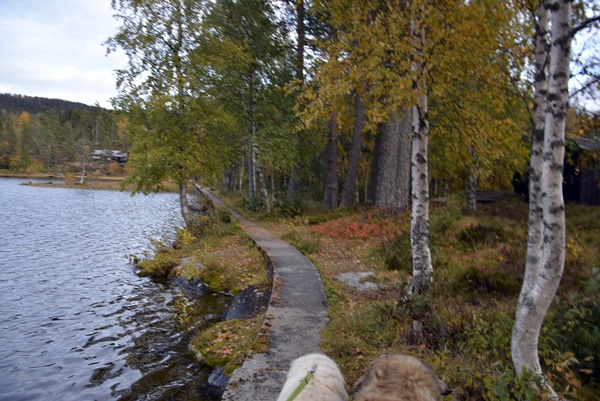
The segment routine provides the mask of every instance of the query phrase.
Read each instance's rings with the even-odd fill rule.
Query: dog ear
[[[366,373],[362,376],[361,376],[351,389],[351,393],[354,394],[358,392],[360,390],[364,383],[366,378]]]
[[[421,362],[426,368],[428,372],[434,379],[437,382],[440,392],[441,395],[444,396],[451,394],[453,391],[453,389],[449,388],[446,383],[439,378],[435,373],[432,367],[428,364],[422,361]]]
[[[441,388],[440,389],[440,393],[442,396],[446,396],[451,394],[453,393],[453,389],[448,387],[446,384],[440,381]]]

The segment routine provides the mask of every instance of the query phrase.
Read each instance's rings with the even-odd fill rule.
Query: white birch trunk
[[[542,190],[541,186],[543,161],[542,160],[546,106],[546,99],[548,91],[548,68],[550,0],[541,0],[539,5],[538,18],[536,25],[535,62],[534,125],[532,133],[530,164],[528,172],[529,180],[529,214],[528,243],[525,272],[523,284],[519,298],[521,300],[526,296],[534,285],[540,270],[542,255],[543,231]]]
[[[477,156],[475,150],[472,145],[469,150],[470,151],[471,161],[470,166],[468,171],[467,184],[467,210],[470,212],[475,212],[477,209],[477,203],[476,194],[479,180],[478,179],[478,169]]]
[[[268,193],[267,187],[262,168],[258,162],[259,146],[257,142],[253,142],[253,163],[255,175],[255,184],[262,200],[267,210],[271,210],[271,204]]]
[[[430,289],[433,279],[433,270],[429,245],[429,190],[428,167],[428,140],[429,130],[428,111],[423,54],[425,42],[425,30],[421,22],[414,15],[411,22],[414,58],[412,68],[415,75],[413,85],[416,95],[417,104],[413,109],[413,122],[412,155],[411,159],[412,191],[411,238],[413,265],[413,275],[411,283],[410,294],[426,293]]]
[[[521,372],[525,368],[543,377],[538,354],[538,342],[542,324],[560,283],[564,269],[565,251],[565,208],[562,191],[562,182],[564,151],[564,136],[568,94],[568,85],[571,51],[571,2],[567,0],[553,0],[551,6],[551,35],[552,39],[549,75],[549,84],[545,117],[542,179],[543,247],[540,267],[530,290],[523,294],[518,304],[512,342],[513,363],[517,372]],[[550,398],[557,398],[556,394],[544,380],[545,389],[550,393]]]

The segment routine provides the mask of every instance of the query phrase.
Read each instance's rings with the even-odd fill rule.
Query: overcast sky
[[[114,69],[125,67],[127,58],[121,53],[106,55],[106,49],[102,43],[115,34],[118,26],[110,6],[110,0],[0,0],[0,93],[8,93],[61,99],[80,102],[92,105],[97,102],[104,107],[110,107],[110,98],[116,96]]]

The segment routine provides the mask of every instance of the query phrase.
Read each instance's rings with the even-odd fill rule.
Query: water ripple
[[[173,237],[174,227],[181,225],[177,198],[171,194],[131,197],[128,193],[20,186],[16,180],[0,178],[0,223],[2,230],[0,251],[0,401],[83,400],[165,400],[170,398],[208,400],[197,393],[195,381],[202,369],[186,351],[189,337],[174,319],[171,304],[178,294],[177,290],[135,275],[128,261],[128,255],[149,252],[149,238]],[[226,299],[204,295],[193,300],[206,320],[213,320],[225,309]]]

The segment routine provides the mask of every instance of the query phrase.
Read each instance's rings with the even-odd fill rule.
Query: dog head
[[[363,376],[357,381],[352,390],[354,401],[440,401],[443,395],[450,394],[451,390],[437,377],[430,366],[418,359],[409,355],[396,354],[394,355],[384,355],[372,362]]]

